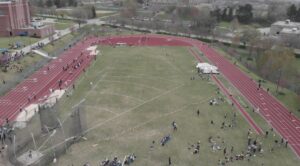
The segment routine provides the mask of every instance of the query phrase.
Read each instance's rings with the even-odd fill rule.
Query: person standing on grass
[[[169,157],[168,160],[168,164],[171,165],[172,164],[171,159],[171,157]]]
[[[177,125],[175,121],[173,121],[172,124],[173,130],[176,131],[177,131]]]
[[[265,133],[265,137],[267,138],[269,133],[267,130]]]
[[[200,116],[200,112],[198,108],[197,113],[198,118]]]

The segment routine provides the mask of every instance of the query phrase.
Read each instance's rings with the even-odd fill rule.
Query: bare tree
[[[257,49],[259,41],[260,41],[261,36],[260,31],[259,33],[256,29],[252,28],[247,28],[249,29],[245,29],[242,33],[241,40],[244,44],[246,46],[249,48],[249,56],[251,56],[255,48],[256,49]]]
[[[267,14],[267,18],[268,22],[272,23],[278,20],[282,20],[286,18],[286,8],[282,6],[286,5],[279,2],[271,2],[268,7]]]
[[[81,24],[85,22],[85,21],[88,17],[88,13],[82,8],[77,8],[75,9],[72,10],[72,15],[75,19],[76,17],[76,22],[77,22],[79,26],[79,28]]]
[[[211,16],[210,14],[210,10],[208,8],[204,8],[204,7],[200,9],[199,8],[199,13],[193,22],[193,25],[191,26],[192,30],[193,30],[200,33],[201,34],[209,34],[213,33],[213,31],[215,27],[217,22],[216,18]]]
[[[136,1],[137,0],[124,0],[124,1],[123,7],[121,11],[121,16],[127,18],[131,18],[135,16],[136,16],[136,12],[138,5]]]
[[[240,24],[237,18],[235,18],[231,21],[230,25],[231,31],[234,32],[239,29],[240,25]]]

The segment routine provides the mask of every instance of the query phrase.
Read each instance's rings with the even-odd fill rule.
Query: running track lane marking
[[[230,94],[223,84],[213,75],[211,77],[218,86],[229,99],[233,102],[235,106],[240,112],[253,129],[255,130],[257,134],[261,134],[263,133],[262,129],[258,126],[248,113],[247,113],[236,99],[231,95]],[[189,50],[192,55],[200,62],[203,62],[201,58],[190,48]]]

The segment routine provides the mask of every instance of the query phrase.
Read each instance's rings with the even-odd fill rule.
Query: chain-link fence
[[[38,115],[33,117],[27,124],[25,128],[19,129],[15,129],[11,140],[6,142],[9,144],[7,150],[9,161],[14,165],[20,165],[43,166],[56,161],[56,158],[67,152],[68,148],[73,144],[81,139],[87,127],[85,107],[85,101],[83,100],[73,107],[69,115],[63,119],[59,117],[58,113],[60,109],[60,103],[56,102],[55,104],[51,103],[47,103],[39,106],[39,110]]]

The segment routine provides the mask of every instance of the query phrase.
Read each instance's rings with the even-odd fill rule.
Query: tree
[[[247,24],[248,23],[252,20],[253,16],[252,10],[252,6],[251,4],[247,4],[244,6],[239,6],[239,7],[236,12],[236,15],[239,21],[239,22]]]
[[[54,0],[54,5],[58,8],[62,7],[61,6],[61,0]]]
[[[238,19],[236,18],[234,18],[231,22],[230,24],[232,32],[233,31],[234,32],[239,29],[240,25]]]
[[[202,7],[204,8],[199,9],[199,13],[197,18],[194,21],[191,27],[191,29],[202,34],[213,33],[214,30],[216,25],[217,21],[216,17],[212,17],[210,14],[210,10],[206,8]]]
[[[77,9],[73,9],[72,12],[72,16],[75,18],[77,18],[76,22],[77,22],[79,26],[79,28],[81,24],[85,22],[84,21],[88,18],[88,14],[84,8],[75,8]]]
[[[222,17],[221,10],[222,9],[218,8],[214,10],[210,13],[211,16],[216,18],[218,22],[221,21]]]
[[[243,42],[245,46],[248,46],[249,50],[249,56],[252,56],[253,51],[255,48],[259,48],[256,46],[258,46],[260,39],[260,31],[259,33],[256,29],[252,28],[249,28],[247,29],[242,32],[241,41],[242,42]]]
[[[278,78],[278,72],[280,71],[284,75],[286,75],[288,70],[289,72],[291,68],[291,62],[295,60],[295,57],[292,49],[277,46],[277,47],[270,49],[266,51],[260,56],[257,59],[257,68],[260,73],[265,77],[275,82]]]
[[[97,17],[96,10],[94,6],[91,6],[92,16],[92,18],[96,18]]]
[[[68,6],[78,7],[77,6],[77,0],[64,0],[65,3],[67,1],[68,2]]]
[[[130,18],[135,16],[136,14],[137,6],[138,8],[136,0],[126,0],[122,3],[124,3],[123,6],[122,10],[121,11],[121,16],[123,17]]]
[[[300,8],[298,8],[297,13],[295,19],[296,22],[300,22]]]
[[[221,19],[224,21],[232,21],[233,17],[234,19],[233,12],[233,8],[231,7],[226,7],[228,8],[224,8],[221,15]]]
[[[47,0],[46,3],[47,8],[48,7],[52,7],[53,5],[53,1],[51,0]]]
[[[39,0],[37,4],[38,7],[44,7],[44,1],[43,0]]]
[[[288,7],[287,11],[287,15],[290,20],[295,21],[296,20],[297,12],[297,6],[296,8],[295,4],[293,4],[289,7]]]
[[[275,22],[277,20],[281,20],[285,19],[286,15],[286,9],[285,9],[281,7],[283,4],[279,2],[271,2],[268,7],[267,13],[267,17],[266,22],[271,23]]]

